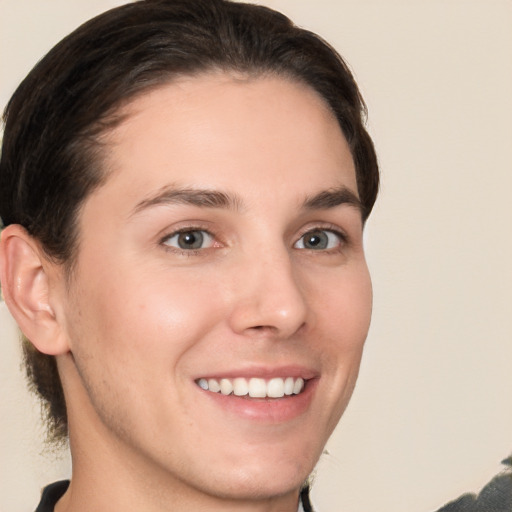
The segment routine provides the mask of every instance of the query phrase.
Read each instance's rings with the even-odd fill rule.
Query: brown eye
[[[294,247],[299,249],[318,250],[326,250],[334,248],[340,245],[342,241],[342,236],[339,234],[329,230],[317,229],[306,232],[297,242]]]
[[[163,244],[183,250],[195,250],[207,248],[211,246],[213,241],[213,237],[210,234],[203,230],[191,230],[185,231],[178,232],[168,237]]]

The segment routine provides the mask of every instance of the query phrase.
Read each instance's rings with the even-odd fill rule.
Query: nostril
[[[269,333],[274,334],[277,330],[276,328],[270,325],[257,325],[249,327],[249,330],[255,333],[261,334],[263,335]]]

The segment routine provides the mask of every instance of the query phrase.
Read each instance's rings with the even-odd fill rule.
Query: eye
[[[300,249],[317,250],[326,250],[338,247],[343,242],[343,236],[339,233],[330,230],[320,229],[315,229],[307,232],[295,243],[294,248]]]
[[[187,230],[178,232],[169,236],[164,239],[163,243],[168,246],[183,250],[195,250],[208,248],[213,245],[213,236],[205,230]]]

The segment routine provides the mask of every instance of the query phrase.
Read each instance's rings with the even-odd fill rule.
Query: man
[[[363,123],[365,108],[355,83],[343,60],[317,36],[293,26],[284,16],[265,8],[221,1],[152,1],[129,4],[93,19],[58,44],[22,82],[8,106],[0,172],[0,213],[4,226],[1,242],[0,273],[6,303],[24,334],[27,371],[47,407],[49,427],[55,438],[68,435],[74,467],[71,481],[48,487],[37,511],[162,510],[310,510],[306,481],[348,402],[355,383],[371,313],[371,287],[362,244],[362,229],[377,196],[378,171],[374,149]]]

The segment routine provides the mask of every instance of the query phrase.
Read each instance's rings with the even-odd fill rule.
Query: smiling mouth
[[[227,378],[218,379],[208,378],[210,379],[202,378],[196,380],[196,384],[203,390],[224,395],[232,395],[241,397],[246,396],[253,398],[280,398],[299,394],[304,390],[305,382],[303,378],[286,377],[282,378],[278,377],[266,380],[266,379],[256,377],[248,379],[242,377],[233,379]]]

